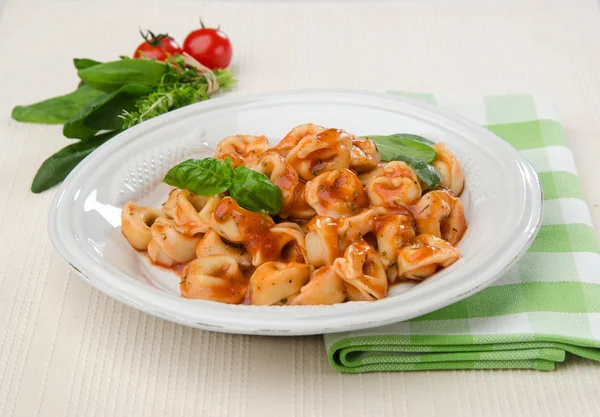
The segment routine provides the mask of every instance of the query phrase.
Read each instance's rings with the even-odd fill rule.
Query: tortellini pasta
[[[327,129],[315,135],[309,135],[300,140],[296,146],[287,153],[286,160],[296,171],[303,180],[308,181],[313,179],[320,174],[326,172],[338,169],[349,168],[351,163],[351,158],[352,140],[351,136],[339,129]]]
[[[375,301],[387,296],[391,286],[398,280],[420,281],[459,260],[460,251],[457,247],[467,228],[463,204],[458,197],[464,187],[464,175],[454,155],[441,143],[432,146],[437,156],[431,164],[440,172],[442,180],[439,188],[429,191],[409,165],[400,161],[383,162],[373,140],[354,136],[340,129],[331,129],[310,123],[293,128],[277,146],[270,148],[266,136],[235,135],[225,138],[218,144],[214,157],[223,160],[229,159],[234,167],[243,166],[263,174],[282,191],[282,208],[275,216],[244,209],[229,193],[202,196],[185,189],[173,189],[160,209],[128,202],[123,208],[121,218],[122,232],[133,248],[143,253],[155,265],[174,270],[180,277],[180,290],[183,297],[232,304],[251,304],[263,306],[309,306],[328,305],[350,301]]]
[[[207,256],[218,255],[227,255],[233,257],[241,268],[249,268],[252,264],[252,259],[249,253],[243,248],[234,246],[233,244],[224,242],[222,238],[213,230],[209,230],[201,239],[196,247],[196,258],[203,258]]]
[[[413,216],[409,214],[404,214],[398,213],[385,215],[377,217],[375,232],[378,251],[383,265],[387,268],[388,281],[393,282],[397,277],[397,271],[394,267],[397,262],[397,257],[402,247],[414,239],[416,235]]]
[[[181,190],[177,189],[170,193],[169,197],[163,207],[163,211],[166,216],[174,220],[180,232],[189,235],[194,235],[198,233],[206,233],[210,228],[210,216],[216,205],[222,198],[219,194],[212,197],[205,197],[196,195],[187,190]]]
[[[122,232],[131,245],[136,249],[141,250],[146,250],[152,238],[152,234],[150,228],[155,221],[161,214],[159,210],[150,207],[137,205],[129,201],[124,207],[121,214]]]
[[[347,169],[340,169],[323,173],[307,183],[305,193],[308,204],[316,211],[318,215],[324,216],[339,217],[353,215],[357,213],[368,205],[368,198],[357,177],[353,172]]]
[[[414,207],[417,231],[423,234],[430,234],[443,239],[454,245],[459,241],[466,230],[467,226],[464,214],[464,209],[461,200],[453,196],[451,192],[442,190],[435,190],[424,195]]]
[[[332,265],[335,259],[341,256],[341,252],[338,241],[338,225],[337,220],[332,217],[324,216],[316,216],[308,223],[308,231],[305,238],[307,256],[309,262],[316,267],[327,265]]]
[[[176,223],[172,220],[163,218],[159,218],[154,223],[151,228],[153,240],[153,245],[157,246],[157,258],[152,260],[158,263],[166,264],[168,266],[173,263],[186,263],[195,258],[196,247],[201,238],[198,236],[191,236],[180,233],[177,229]],[[158,259],[158,254],[163,257],[164,254],[174,262],[162,262]]]
[[[267,138],[264,136],[240,135],[235,135],[223,139],[218,145],[215,154],[215,158],[222,160],[229,158],[234,166],[242,165],[246,162],[250,162],[258,158],[262,153],[268,149],[269,145]]]
[[[242,302],[246,295],[248,282],[244,277],[235,258],[227,255],[211,255],[191,261],[183,270],[180,285],[182,295],[187,298],[201,299],[233,304],[238,304]]]
[[[292,305],[329,305],[343,302],[347,297],[344,281],[337,273],[333,266],[324,266],[315,271],[312,275],[309,282],[301,288],[300,294],[293,298]]]
[[[351,163],[350,167],[358,172],[367,172],[372,170],[377,167],[377,166],[381,160],[381,157],[373,141],[367,138],[352,138],[351,159]]]
[[[327,128],[311,123],[307,123],[309,124],[300,125],[292,129],[281,141],[274,149],[278,153],[285,157],[301,140],[308,136],[313,136],[323,132]]]
[[[350,299],[354,301],[370,301],[383,298],[387,295],[388,283],[386,273],[380,258],[373,247],[363,241],[354,243],[349,246],[346,249],[342,258],[337,258],[334,262],[334,266],[336,273],[346,281],[346,290]]]
[[[309,281],[310,275],[314,268],[308,264],[299,263],[267,262],[258,267],[254,272],[250,278],[250,299],[253,305],[272,305],[276,304],[283,305],[293,302],[294,298],[299,294],[302,287]]]
[[[271,181],[281,189],[283,198],[283,206],[279,216],[283,218],[291,217],[298,218],[310,218],[314,216],[315,212],[304,200],[304,184],[301,183],[298,175],[294,168],[286,162],[283,156],[273,151],[268,151],[256,160],[246,166],[251,169],[266,175]]]
[[[456,261],[460,256],[460,250],[444,240],[431,235],[421,234],[416,237],[412,242],[402,248],[398,256],[398,274],[403,277],[413,280],[422,280],[434,274],[439,267],[447,267]]]
[[[416,174],[405,162],[399,161],[393,161],[386,164],[381,172],[369,180],[366,186],[367,192],[372,205],[387,208],[396,208],[415,203],[421,196],[422,191]]]
[[[431,163],[440,173],[442,177],[441,186],[450,190],[457,196],[461,195],[464,185],[464,178],[462,170],[456,158],[452,152],[446,148],[443,143],[439,143],[433,146],[432,146],[437,153],[436,159]]]

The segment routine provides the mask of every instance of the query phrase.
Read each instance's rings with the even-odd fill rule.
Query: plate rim
[[[62,258],[82,277],[100,291],[121,302],[154,316],[188,326],[220,332],[248,334],[275,335],[304,335],[328,333],[377,327],[419,316],[457,302],[489,286],[522,257],[532,243],[541,226],[543,205],[543,192],[539,177],[529,162],[513,147],[507,142],[488,130],[464,117],[446,109],[404,96],[387,93],[346,89],[308,89],[255,94],[243,94],[216,98],[181,108],[155,118],[126,130],[104,144],[96,151],[85,158],[83,162],[99,157],[102,147],[107,152],[129,137],[143,137],[144,133],[156,126],[166,124],[193,115],[198,107],[216,109],[248,103],[304,96],[308,98],[315,95],[344,95],[350,97],[367,97],[373,99],[398,101],[438,117],[443,121],[456,123],[495,141],[515,156],[525,176],[529,179],[528,185],[535,194],[527,195],[532,209],[523,232],[529,232],[527,240],[523,242],[519,250],[508,263],[474,287],[461,291],[454,291],[452,297],[436,296],[435,302],[428,303],[427,307],[413,310],[414,314],[400,319],[392,314],[394,310],[392,303],[388,307],[388,318],[371,321],[352,322],[328,328],[320,324],[304,327],[301,320],[288,323],[295,328],[284,328],[280,325],[270,328],[275,323],[256,324],[250,328],[240,325],[239,321],[231,320],[221,324],[200,321],[196,318],[191,320],[165,308],[164,303],[160,309],[151,299],[149,292],[145,298],[144,303],[140,302],[140,296],[127,291],[119,291],[101,276],[111,272],[96,264],[82,265],[67,246],[60,238],[58,214],[66,194],[79,177],[79,173],[84,170],[86,164],[80,163],[69,175],[61,185],[54,198],[48,216],[48,231],[53,245]],[[123,282],[118,287],[125,289],[139,290],[127,282]],[[216,310],[219,303],[210,303],[208,310]],[[163,303],[172,296],[162,292]],[[177,297],[178,303],[194,301]],[[355,303],[358,309],[359,304],[370,305],[374,303]],[[161,302],[161,297],[154,301]],[[95,261],[91,257],[88,262]]]

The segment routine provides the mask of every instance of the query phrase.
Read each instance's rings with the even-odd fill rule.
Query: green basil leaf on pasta
[[[252,170],[243,166],[240,166],[234,169],[233,180],[230,191],[230,195],[241,207],[254,212],[261,212],[271,214],[278,214],[281,210],[283,198],[280,188],[274,184],[263,174]]]
[[[227,191],[231,185],[232,181],[233,173],[231,169],[231,165],[214,158],[207,158],[202,160],[192,159],[187,160],[170,169],[162,181],[175,187],[188,190],[198,195],[206,196],[210,196]]]
[[[398,155],[392,159],[402,161],[403,161],[413,169],[421,181],[431,190],[437,188],[441,182],[442,178],[440,172],[431,165],[417,158],[405,155]]]
[[[378,135],[368,135],[363,137],[371,139],[376,145],[383,161],[392,161],[398,154],[409,156],[420,159],[427,163],[432,162],[438,153],[428,144],[423,142],[425,139],[416,135],[402,134],[395,134],[386,136]],[[419,138],[417,141],[414,137]]]

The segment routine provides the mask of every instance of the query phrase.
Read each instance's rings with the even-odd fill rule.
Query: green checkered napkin
[[[553,371],[556,362],[564,361],[566,352],[600,361],[600,255],[588,208],[584,200],[574,161],[562,127],[555,119],[551,106],[528,95],[488,96],[481,98],[466,98],[400,93],[451,109],[483,125],[518,149],[530,162],[538,173],[544,190],[543,223],[540,232],[529,250],[519,263],[491,286],[465,300],[418,318],[374,329],[326,335],[324,339],[331,365],[342,372],[355,373],[377,371],[405,371],[447,369],[509,369],[528,368]]]

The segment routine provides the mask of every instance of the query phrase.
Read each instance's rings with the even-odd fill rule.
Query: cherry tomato
[[[146,40],[136,48],[133,58],[146,58],[150,59],[154,58],[158,61],[165,61],[169,55],[174,56],[177,54],[182,54],[182,50],[176,42],[170,36],[163,34],[155,35],[153,32],[149,31],[145,34],[140,31],[141,35]]]
[[[205,28],[201,20],[201,28],[190,33],[183,42],[183,51],[190,55],[202,64],[211,69],[220,68],[225,68],[229,65],[232,55],[232,46],[226,34],[219,30],[219,28],[215,29],[211,28]]]

